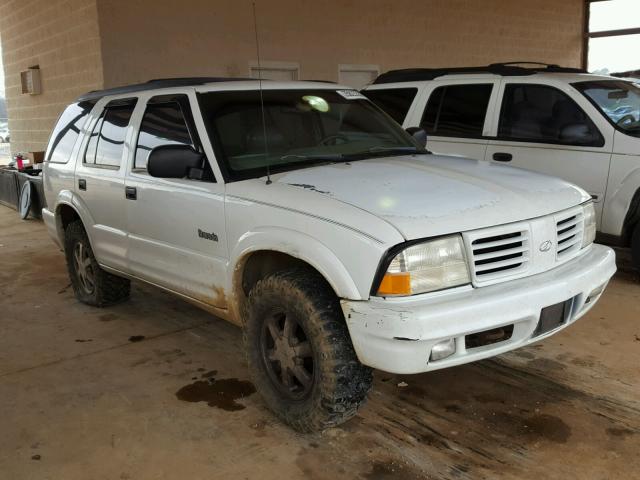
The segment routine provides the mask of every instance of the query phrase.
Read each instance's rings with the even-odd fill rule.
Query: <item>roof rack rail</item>
[[[579,68],[564,67],[554,64],[548,64],[539,62],[519,61],[514,62],[495,63],[485,66],[442,68],[415,68],[392,70],[382,74],[377,77],[373,84],[379,84],[401,82],[431,80],[446,75],[487,73],[503,76],[524,76],[531,75],[542,72],[555,73],[587,73],[587,71]],[[537,65],[537,67],[524,67],[520,65]]]
[[[97,100],[108,95],[131,93],[155,89],[186,86],[193,86],[202,85],[207,83],[224,82],[239,81],[256,80],[249,78],[206,77],[178,77],[176,78],[170,78],[152,79],[144,83],[135,84],[101,90],[91,91],[80,96],[76,101],[78,102],[82,101]]]

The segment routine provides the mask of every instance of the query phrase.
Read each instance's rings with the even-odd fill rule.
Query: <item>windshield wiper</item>
[[[384,156],[402,155],[413,154],[427,154],[432,153],[427,150],[412,146],[397,146],[393,147],[375,146],[364,151],[346,155],[344,156],[350,159],[355,158],[368,158],[381,155]]]
[[[338,162],[344,159],[344,154],[313,154],[309,155],[297,154],[288,154],[280,157],[280,160],[285,161],[289,160],[293,161],[300,160],[305,161],[303,160],[319,161]]]
[[[379,146],[375,146],[366,150],[370,153],[426,153],[416,147],[412,146],[397,146],[391,147]]]

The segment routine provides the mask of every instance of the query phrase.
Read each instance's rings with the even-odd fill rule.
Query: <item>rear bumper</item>
[[[616,270],[615,255],[610,248],[594,244],[585,252],[566,264],[541,274],[481,288],[463,287],[436,293],[403,298],[386,299],[374,297],[366,301],[342,300],[342,306],[356,353],[363,364],[388,372],[408,374],[440,369],[490,357],[523,346],[551,335],[571,324],[583,315],[596,303],[602,291],[590,296],[593,292],[604,288]],[[571,310],[562,326],[541,335],[534,336],[542,308],[573,299]],[[513,325],[512,337],[498,343],[471,348],[465,346],[465,336],[509,325]],[[455,339],[455,353],[441,360],[429,361],[432,348],[435,344],[448,339]]]

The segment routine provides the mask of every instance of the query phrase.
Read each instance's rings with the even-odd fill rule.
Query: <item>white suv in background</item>
[[[350,418],[364,400],[372,382],[371,367],[397,373],[418,373],[452,366],[496,355],[540,340],[575,322],[595,304],[616,269],[613,250],[595,243],[595,210],[587,192],[562,180],[510,167],[434,155],[356,90],[331,84],[307,82],[262,82],[207,79],[173,79],[90,93],[67,107],[53,131],[46,154],[43,180],[47,203],[42,215],[51,236],[65,251],[70,278],[78,300],[102,307],[128,298],[131,278],[158,286],[243,327],[250,375],[269,407],[298,431],[322,429]]]
[[[491,162],[500,162],[560,177],[586,189],[594,200],[600,242],[632,248],[635,267],[640,267],[640,86],[624,79],[588,74],[581,70],[548,65],[536,68],[526,68],[513,64],[494,64],[486,67],[439,69],[411,69],[391,71],[381,75],[363,93],[405,127],[422,127],[428,133],[428,148],[437,153],[454,154]]]

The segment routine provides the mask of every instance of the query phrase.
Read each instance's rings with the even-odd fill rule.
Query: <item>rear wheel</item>
[[[300,432],[316,431],[340,424],[355,415],[359,407],[365,400],[372,383],[372,370],[360,364],[353,348],[337,297],[319,274],[308,269],[294,269],[273,274],[258,282],[250,293],[245,321],[245,344],[251,376],[256,387],[271,410],[285,422]]]
[[[81,222],[77,221],[69,224],[65,231],[65,251],[67,266],[70,278],[76,297],[82,302],[94,306],[102,307],[122,301],[128,298],[130,293],[130,281],[107,272],[100,267],[95,258],[87,235]]]

